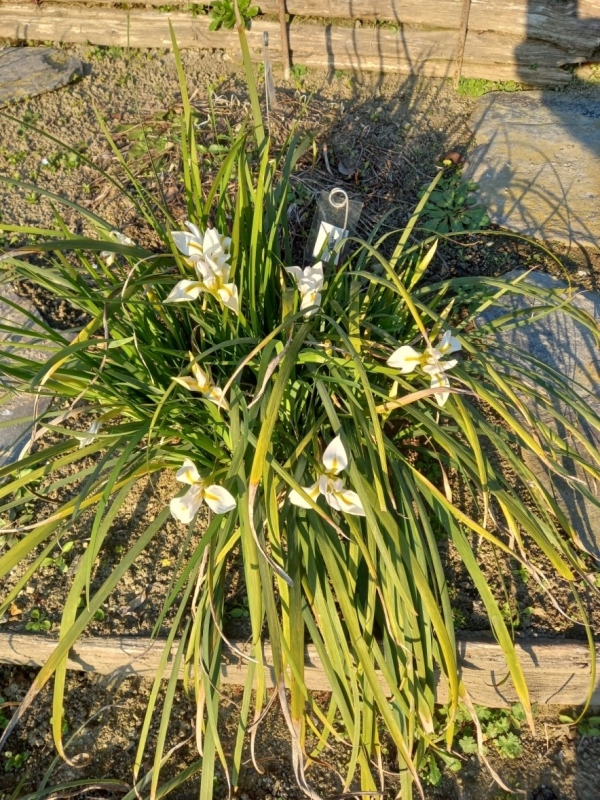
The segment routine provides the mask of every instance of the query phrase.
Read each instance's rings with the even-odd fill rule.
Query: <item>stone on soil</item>
[[[0,107],[63,87],[75,79],[84,76],[84,63],[78,58],[63,51],[52,48],[40,47],[8,47],[0,50]]]
[[[0,429],[0,467],[16,459],[28,441],[32,430],[32,421],[36,411],[36,399],[34,395],[15,391],[10,378],[3,374],[0,374],[0,422],[4,423]],[[49,356],[47,352],[36,348],[47,343],[43,339],[44,331],[37,323],[4,301],[9,300],[39,318],[33,306],[24,298],[16,295],[6,286],[0,288],[0,317],[2,325],[23,328],[31,332],[32,336],[22,336],[4,331],[0,331],[0,372],[3,364],[11,365],[10,354],[36,359],[41,362],[45,361]],[[50,400],[46,397],[40,397],[37,406],[37,415],[42,414],[48,407]]]
[[[558,311],[525,326],[495,334],[505,350],[519,348],[568,377],[581,387],[579,395],[600,415],[600,351],[590,331],[564,312]],[[551,479],[545,466],[535,456],[528,454],[524,460],[546,486],[552,490],[557,501],[570,520],[580,539],[579,545],[600,559],[600,508],[572,488],[570,484],[559,476],[553,475]],[[586,312],[600,324],[600,294],[588,291],[576,293],[563,282],[543,273],[532,273],[526,280],[537,287],[564,290],[564,296],[571,298],[573,306]],[[561,439],[588,462],[589,456],[581,444],[573,440],[569,432],[531,399],[524,396],[532,415],[549,425]],[[514,295],[502,298],[498,305],[485,311],[478,320],[479,325],[485,324],[512,310],[532,307],[536,304],[527,298]],[[571,460],[564,458],[563,467],[583,481],[593,496],[599,498],[600,488],[589,474]],[[557,402],[556,409],[581,428],[582,424],[564,404]],[[584,426],[588,439],[600,449],[600,434]],[[525,273],[517,270],[506,275],[506,279],[513,279]]]
[[[492,221],[503,228],[543,240],[600,247],[600,100],[586,93],[578,94],[543,91],[528,91],[515,93],[493,92],[481,97],[471,118],[471,126],[477,146],[469,158],[463,176],[478,183],[477,198],[485,206]]]

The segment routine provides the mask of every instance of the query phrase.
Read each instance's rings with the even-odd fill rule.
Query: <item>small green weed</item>
[[[234,28],[236,24],[235,10],[233,0],[215,0],[212,4],[211,14],[212,20],[209,26],[209,30],[213,31],[221,28],[230,29]],[[251,0],[238,0],[238,6],[241,17],[245,23],[258,14],[260,8],[251,5]]]
[[[36,632],[47,632],[51,629],[52,625],[51,621],[47,619],[45,613],[41,610],[37,608],[33,608],[30,612],[29,617],[29,621],[25,626],[25,630]]]
[[[520,757],[523,752],[523,746],[518,736],[512,732],[508,732],[508,733],[500,735],[495,742],[497,750],[502,757],[512,759]]]
[[[227,613],[228,616],[232,618],[249,618],[249,605],[248,596],[243,596],[242,603],[231,607]]]
[[[578,734],[582,737],[600,737],[600,716],[595,715],[591,715],[586,717],[578,723],[577,730]],[[559,714],[559,721],[564,724],[572,725],[576,722],[570,715],[564,714]]]
[[[307,74],[308,69],[305,65],[299,64],[294,64],[291,68],[291,75],[292,79],[298,88],[301,87]]]
[[[93,619],[97,621],[103,621],[106,615],[103,609],[99,607],[93,615]],[[77,616],[81,613],[86,606],[85,597],[82,595],[79,599],[77,609]]]
[[[27,750],[20,753],[13,753],[11,750],[4,753],[6,760],[4,767],[5,772],[9,772],[16,771],[22,768],[29,757],[30,754]]]
[[[8,165],[13,166],[17,166],[21,164],[27,157],[29,153],[25,150],[11,151],[4,147],[0,149],[0,154],[6,161]]]
[[[441,783],[443,776],[436,758],[432,752],[428,752],[425,757],[423,766],[420,771],[420,775],[424,781],[426,783],[433,786],[437,786]]]
[[[489,746],[493,746],[502,757],[512,759],[519,757],[523,751],[523,746],[518,735],[522,723],[527,719],[522,704],[518,703],[507,709],[492,709],[481,706],[474,706],[482,730],[484,745],[484,754],[488,752]],[[456,716],[456,732],[454,740],[454,748],[459,752],[465,755],[470,755],[479,752],[476,737],[475,726],[467,709],[461,705]],[[442,717],[447,715],[447,708],[442,708],[439,713]]]
[[[85,145],[81,145],[77,148],[78,152],[68,151],[61,151],[54,153],[49,156],[42,159],[41,165],[47,170],[52,173],[56,173],[60,169],[68,171],[77,169],[81,164],[81,154],[86,150]]]
[[[455,627],[461,629],[466,628],[467,622],[464,612],[460,609],[452,606],[452,615]]]
[[[74,545],[74,541],[68,541],[62,546],[59,545],[60,551],[55,556],[47,557],[42,561],[42,567],[53,567],[57,569],[63,574],[67,572],[69,568],[69,564],[65,560],[64,556],[68,554],[72,549]]]
[[[476,98],[493,91],[515,92],[523,90],[523,85],[514,81],[491,81],[483,79],[461,77],[457,90],[460,95],[463,96]]]
[[[98,60],[109,59],[117,60],[123,57],[125,52],[124,48],[116,46],[107,46],[97,45],[88,49],[87,56],[89,58]]]
[[[152,153],[156,158],[160,158],[169,150],[174,146],[168,131],[162,130],[151,126],[142,126],[138,124],[127,124],[116,127],[116,133],[121,135],[130,142],[128,153],[129,159],[137,159]]]
[[[476,204],[472,194],[477,187],[475,183],[463,181],[458,171],[447,171],[431,194],[423,213],[423,227],[430,231],[443,234],[447,233],[479,230],[485,228],[489,225],[489,219],[484,209]]]

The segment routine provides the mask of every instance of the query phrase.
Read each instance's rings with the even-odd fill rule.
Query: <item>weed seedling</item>
[[[51,621],[47,619],[44,612],[37,608],[33,608],[30,612],[29,617],[29,621],[25,626],[25,630],[36,632],[47,632],[51,629],[52,625]]]
[[[6,760],[4,768],[5,772],[11,772],[16,771],[22,768],[29,757],[30,754],[27,750],[20,753],[13,753],[11,750],[4,753]]]

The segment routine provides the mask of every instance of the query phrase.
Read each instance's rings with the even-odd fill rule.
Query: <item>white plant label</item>
[[[340,250],[333,252],[337,244],[348,237],[350,231],[325,222],[321,222],[313,251],[313,256],[320,259],[325,262],[329,261],[333,254],[334,258],[334,264],[337,265],[340,255]]]

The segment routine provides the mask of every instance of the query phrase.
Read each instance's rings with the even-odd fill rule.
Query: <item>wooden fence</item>
[[[443,77],[452,75],[463,44],[462,73],[467,77],[514,81],[535,85],[566,84],[571,78],[570,65],[593,60],[600,52],[600,0],[575,0],[566,4],[560,0],[368,0],[287,0],[286,7],[290,17],[289,40],[293,63],[316,67],[345,70],[391,72]],[[169,19],[173,25],[181,48],[222,48],[238,53],[237,35],[232,31],[209,31],[210,16],[189,11],[191,0],[130,0],[127,4],[101,0],[19,0],[0,0],[0,36],[9,39],[140,47],[170,47]],[[276,19],[278,0],[255,0],[262,14],[252,20],[248,36],[254,58],[261,59],[264,30],[269,33],[272,58],[280,57],[280,28]],[[465,39],[460,20],[466,9],[468,13],[468,26]],[[196,12],[208,4],[194,2]]]

